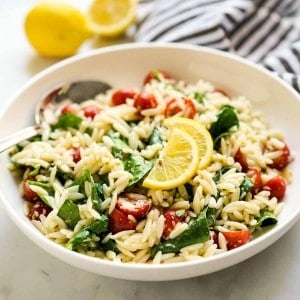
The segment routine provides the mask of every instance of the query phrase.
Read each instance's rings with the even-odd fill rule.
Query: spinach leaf
[[[41,182],[29,180],[25,181],[27,182],[29,186],[37,186],[43,189],[44,192],[38,192],[36,191],[37,194],[42,201],[50,207],[53,207],[52,202],[53,201],[52,199],[54,194],[54,190],[50,183]]]
[[[152,161],[145,160],[142,156],[134,154],[130,155],[129,156],[129,157],[124,159],[123,164],[124,162],[124,169],[130,173],[131,173],[133,177],[131,178],[129,182],[129,186],[132,185],[137,182],[145,176],[151,169],[153,165]]]
[[[33,177],[39,174],[39,172],[41,167],[40,165],[31,166],[33,167],[33,171],[32,169],[28,174],[28,177]]]
[[[258,217],[256,226],[260,226],[262,227],[270,225],[273,225],[277,223],[278,221],[276,217],[270,212],[266,210],[262,210],[260,216]]]
[[[104,200],[103,188],[101,183],[95,183],[93,177],[88,169],[85,169],[81,175],[75,179],[73,183],[72,182],[72,186],[74,186],[78,185],[79,187],[78,191],[83,194],[87,196],[85,192],[85,183],[86,181],[90,183],[91,185],[91,199],[93,204],[93,208],[99,212],[101,211],[101,206],[102,200]]]
[[[153,161],[149,161],[140,155],[136,153],[130,154],[132,153],[126,153],[122,150],[129,147],[126,141],[120,138],[111,130],[108,134],[114,143],[112,148],[112,152],[115,157],[120,159],[123,163],[125,172],[126,171],[133,175],[129,183],[129,186],[132,185],[142,179],[151,169],[153,165]]]
[[[249,177],[245,176],[243,181],[240,186],[240,198],[243,199],[246,195],[247,192],[250,191],[254,184],[253,183]]]
[[[199,215],[189,226],[186,230],[176,237],[172,239],[169,239],[158,245],[152,248],[151,254],[153,258],[160,250],[163,254],[168,253],[175,253],[179,252],[181,248],[197,243],[206,242],[209,238],[209,226],[207,218],[207,210],[203,210]]]
[[[67,199],[62,205],[59,210],[57,214],[58,216],[64,220],[68,227],[73,229],[75,226],[80,220],[80,214],[79,209],[77,205],[71,201]]]
[[[33,185],[38,186],[45,190],[50,195],[54,195],[54,190],[50,183],[41,182],[37,181],[28,180],[26,181],[29,185]]]
[[[69,128],[69,127],[78,129],[82,121],[82,119],[80,116],[70,113],[64,113],[66,114],[61,114],[59,118],[57,123],[51,128],[56,129],[60,128],[65,129]]]
[[[191,97],[197,101],[198,103],[202,104],[204,101],[204,99],[206,95],[205,93],[201,93],[201,92],[196,91],[194,92],[189,96]]]
[[[109,241],[108,239],[108,241],[104,243],[100,243],[100,249],[101,247],[104,251],[108,251],[108,250],[112,251],[116,253],[119,253],[119,249],[117,248],[116,243],[115,241],[110,239]]]
[[[159,130],[156,128],[155,127],[149,138],[149,142],[148,140],[149,145],[160,144],[162,144],[162,140],[159,133]]]
[[[81,229],[76,233],[74,235],[68,242],[66,246],[68,249],[73,250],[93,250],[97,248],[98,246],[98,242],[94,239],[93,238],[94,235],[99,235],[104,232],[108,231],[108,218],[106,215],[102,215],[99,219],[94,220],[91,224]]]
[[[216,218],[217,209],[213,208],[207,208],[206,215],[208,226],[209,228],[215,224]]]
[[[227,105],[222,108],[222,109],[218,116],[217,121],[212,124],[210,130],[210,132],[214,142],[215,147],[216,146],[221,137],[225,136],[229,134],[230,134],[230,129],[235,126],[239,126],[239,121],[236,113],[233,107]]]
[[[111,128],[107,134],[111,139],[113,141],[112,152],[113,155],[121,160],[123,159],[124,155],[129,155],[127,154],[128,153],[124,154],[123,149],[129,147],[127,140],[125,139],[120,138],[118,134],[113,130]]]
[[[217,183],[219,182],[222,175],[226,173],[226,172],[230,170],[230,167],[222,167],[221,169],[217,171],[213,177],[214,182]]]

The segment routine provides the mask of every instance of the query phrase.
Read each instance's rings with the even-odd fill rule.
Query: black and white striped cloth
[[[300,16],[298,23],[294,21],[300,0],[140,0],[140,7],[137,26],[134,36],[135,42],[182,42],[211,47],[236,54],[263,65],[270,70],[275,72],[294,87],[299,92],[300,88]]]

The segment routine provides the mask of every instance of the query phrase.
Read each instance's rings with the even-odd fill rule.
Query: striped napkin
[[[134,35],[134,41],[139,42],[180,42],[206,46],[237,54],[254,62],[261,64],[271,71],[275,72],[300,92],[300,16],[297,24],[296,17],[299,0],[140,0],[140,7],[137,26]]]

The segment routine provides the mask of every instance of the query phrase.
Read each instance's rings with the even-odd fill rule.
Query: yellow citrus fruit
[[[91,37],[93,33],[90,27],[86,17],[80,10],[65,2],[56,0],[44,1],[37,4],[27,13],[24,24],[26,36],[33,47],[40,55],[48,57],[56,57],[58,58],[70,56],[76,53],[78,49],[87,38]]]
[[[171,117],[173,118],[168,118],[164,120],[164,125],[170,128],[179,128],[183,130],[192,136],[196,140],[198,148],[200,158],[198,168],[201,169],[205,168],[210,162],[213,154],[213,143],[212,138],[210,134],[206,128],[199,122],[195,120],[181,117]]]
[[[185,183],[195,174],[199,160],[199,152],[196,140],[191,135],[180,129],[174,128],[170,133],[166,146],[163,149],[156,163],[143,182],[143,186],[147,188],[169,190]]]
[[[135,20],[137,5],[137,0],[93,0],[89,6],[88,15],[91,26],[96,34],[105,37],[114,37],[123,34],[126,30]]]

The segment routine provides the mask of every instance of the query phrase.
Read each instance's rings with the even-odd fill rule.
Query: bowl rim
[[[180,274],[180,270],[195,266],[206,266],[214,262],[215,264],[211,271],[200,273],[197,276],[206,274],[223,269],[232,265],[231,260],[219,267],[215,267],[217,263],[231,257],[239,257],[234,260],[236,264],[253,256],[264,249],[269,246],[277,240],[295,224],[300,217],[300,205],[290,216],[289,220],[281,220],[275,227],[256,238],[249,243],[233,250],[199,260],[169,264],[126,263],[109,261],[84,255],[67,249],[50,240],[35,228],[31,222],[21,218],[6,199],[0,189],[0,198],[10,217],[20,230],[30,239],[50,254],[72,265],[90,272],[95,272],[83,267],[79,267],[74,261],[79,261],[90,264],[90,263],[111,268],[117,271],[122,269],[125,273],[135,270],[145,271],[152,270],[153,272],[177,270]],[[290,85],[273,73],[261,66],[234,54],[214,49],[201,46],[176,43],[139,43],[115,45],[88,51],[63,60],[56,63],[39,72],[30,79],[11,97],[0,115],[0,123],[10,106],[12,106],[17,99],[36,82],[42,79],[51,73],[66,66],[82,60],[107,53],[127,51],[132,49],[159,48],[168,48],[193,51],[216,55],[230,59],[247,66],[270,77],[282,86],[300,102],[300,96]],[[128,279],[133,280],[128,276],[124,276],[121,274],[112,276],[107,271],[106,274],[97,273],[100,275],[117,278]],[[173,280],[193,277],[195,276],[177,276],[178,278],[173,279],[169,275],[168,280]],[[146,280],[137,276],[132,276],[137,280]],[[151,281],[161,281],[161,279],[152,278]],[[251,252],[247,250],[255,249]]]

